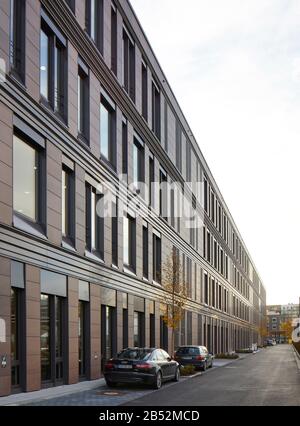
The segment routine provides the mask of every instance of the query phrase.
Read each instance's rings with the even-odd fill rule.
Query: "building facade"
[[[164,312],[163,266],[170,254],[176,252],[182,263],[188,298],[180,329],[176,334],[176,344],[204,344],[214,353],[244,348],[259,341],[258,331],[265,317],[265,289],[239,232],[183,114],[130,5],[127,0],[6,0],[0,2],[1,16],[0,41],[1,76],[0,85],[0,316],[1,322],[0,361],[0,397],[18,391],[33,391],[44,387],[100,378],[104,360],[127,346],[159,346],[169,350],[171,335],[163,320]],[[198,226],[188,226],[182,214],[174,214],[184,189],[184,201]],[[98,208],[107,194],[111,194],[112,215],[100,214]],[[156,187],[155,182],[168,183],[167,190]]]
[[[266,309],[267,315],[267,329],[269,337],[273,338],[279,343],[287,343],[288,339],[284,330],[283,331],[284,324],[293,323],[293,320],[300,318],[299,304],[293,304],[292,303],[285,305],[267,305]]]

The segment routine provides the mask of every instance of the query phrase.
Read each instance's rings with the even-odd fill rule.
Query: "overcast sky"
[[[268,303],[297,303],[300,293],[300,280],[298,272],[300,264],[300,7],[300,0],[164,0],[130,0],[215,178],[266,287]]]

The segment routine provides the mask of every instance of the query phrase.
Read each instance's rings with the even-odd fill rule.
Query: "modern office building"
[[[169,350],[171,335],[163,320],[164,265],[171,252],[176,252],[182,263],[189,298],[180,328],[176,335],[176,344],[203,344],[216,353],[247,347],[259,339],[258,330],[265,316],[265,289],[245,245],[206,162],[135,14],[128,0],[6,0],[0,2],[0,63],[1,69],[0,92],[0,320],[0,396],[22,391],[33,391],[44,387],[100,378],[103,361],[124,347],[135,345],[159,346]],[[185,203],[201,226],[189,227],[184,217],[173,213],[184,188]],[[111,194],[113,215],[100,214],[98,208],[107,195]],[[174,184],[171,190],[158,189],[154,182]]]

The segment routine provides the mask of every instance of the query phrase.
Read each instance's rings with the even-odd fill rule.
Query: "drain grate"
[[[102,392],[97,392],[96,395],[101,396],[118,397],[116,396],[124,395],[124,392],[110,391],[100,391]]]

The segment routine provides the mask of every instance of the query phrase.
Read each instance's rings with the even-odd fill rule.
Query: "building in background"
[[[0,56],[7,65],[7,79],[0,87],[0,317],[6,322],[6,343],[0,343],[0,356],[8,360],[6,367],[0,369],[0,396],[21,391],[34,391],[44,387],[96,379],[101,376],[103,362],[125,346],[157,346],[169,350],[171,335],[163,320],[164,308],[161,304],[163,289],[162,265],[174,249],[182,261],[188,292],[186,310],[175,344],[205,344],[213,353],[230,351],[259,343],[259,329],[265,318],[265,289],[245,244],[163,72],[128,1],[62,0],[8,0],[1,3]],[[202,226],[194,228],[186,227],[183,218],[174,216],[177,194],[182,192],[186,182],[186,203]],[[107,189],[111,192],[115,216],[99,217],[97,208]],[[153,182],[174,183],[175,189],[166,193],[155,189]],[[152,189],[148,193],[137,182],[145,184]]]
[[[284,305],[267,305],[266,309],[267,315],[267,328],[269,337],[273,338],[279,343],[287,343],[288,341],[284,328],[285,328],[285,324],[292,323],[294,319],[299,318],[299,304],[291,304]]]

